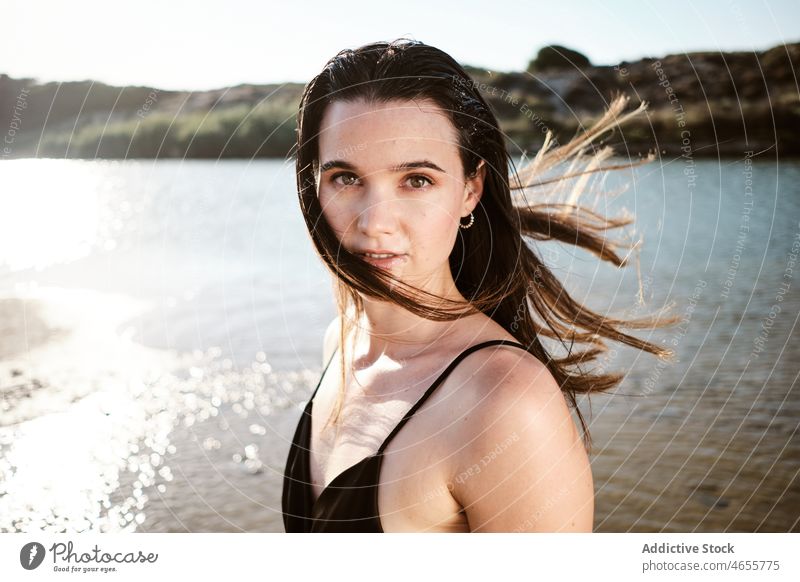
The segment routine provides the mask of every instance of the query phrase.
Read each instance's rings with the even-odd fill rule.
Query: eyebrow
[[[417,161],[404,162],[389,169],[393,172],[400,172],[413,169],[428,168],[442,173],[446,173],[441,167],[428,160],[419,160]],[[357,168],[354,165],[344,160],[333,160],[324,162],[320,167],[320,172],[322,173],[335,168],[348,170],[356,172]]]

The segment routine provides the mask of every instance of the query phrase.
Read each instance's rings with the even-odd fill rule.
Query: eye
[[[356,177],[354,174],[346,172],[340,172],[331,176],[330,181],[341,186],[347,187],[355,185]],[[343,180],[338,181],[340,177]]]
[[[433,181],[426,176],[422,175],[413,175],[408,178],[407,182],[411,185],[412,189],[422,189],[429,185],[433,185]]]

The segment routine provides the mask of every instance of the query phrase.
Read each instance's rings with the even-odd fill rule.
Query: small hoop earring
[[[468,229],[469,228],[473,225],[475,220],[474,216],[475,215],[471,212],[469,216],[469,223],[465,224],[462,224],[459,219],[459,224],[460,228],[464,229]]]

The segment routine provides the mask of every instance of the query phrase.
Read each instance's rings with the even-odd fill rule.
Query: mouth
[[[378,267],[388,269],[395,267],[403,263],[408,259],[406,254],[386,252],[356,252],[355,254],[371,264]]]

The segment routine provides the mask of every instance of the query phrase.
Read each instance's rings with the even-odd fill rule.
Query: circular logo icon
[[[27,570],[32,570],[38,567],[44,559],[45,555],[45,549],[43,545],[37,542],[30,542],[23,546],[20,552],[20,562],[23,568]]]

